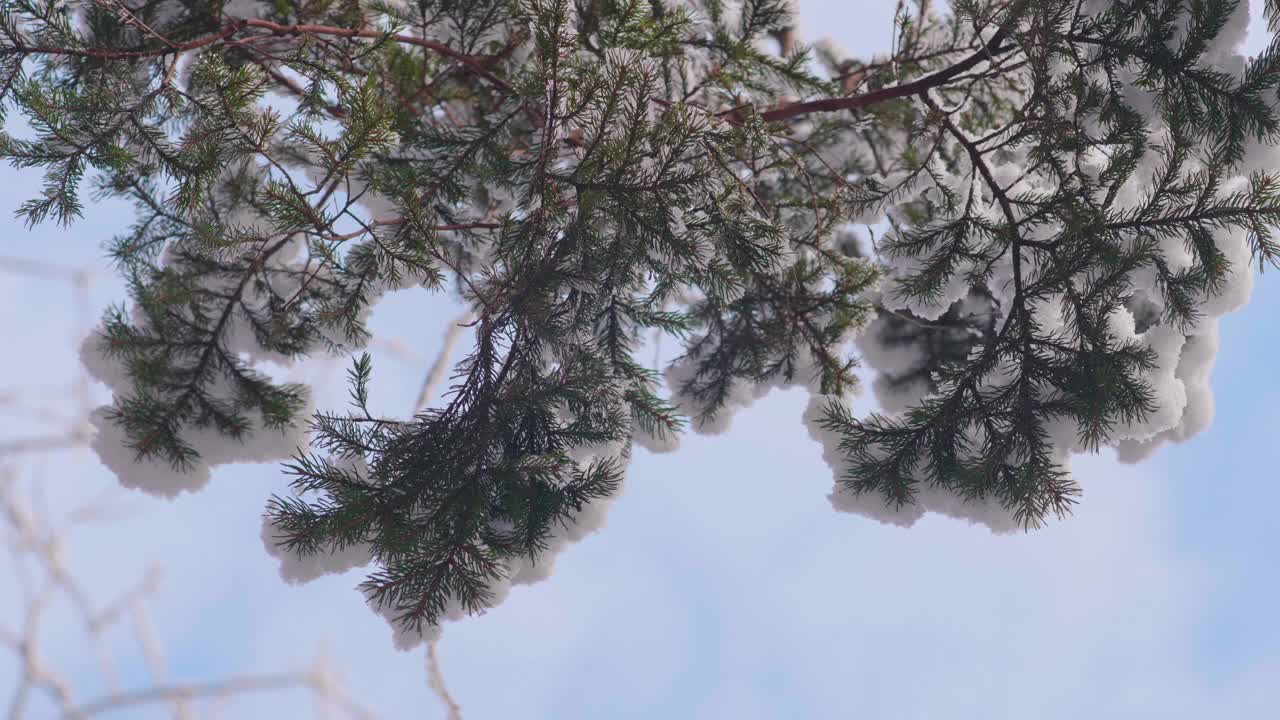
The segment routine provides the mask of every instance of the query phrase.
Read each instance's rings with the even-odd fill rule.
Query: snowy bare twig
[[[444,376],[449,366],[448,360],[455,344],[464,327],[474,319],[473,312],[466,311],[448,324],[442,339],[441,346],[425,377],[414,407],[415,412],[424,410]],[[436,652],[437,639],[432,639],[427,643],[426,658],[426,666],[428,686],[448,710],[448,720],[462,720],[461,708],[453,698],[446,685]]]
[[[427,673],[429,686],[446,707],[448,711],[448,720],[462,720],[461,708],[452,697],[445,683],[436,652],[437,641],[433,640],[427,644]]]
[[[425,377],[415,404],[415,412],[424,409],[443,378],[449,366],[449,357],[464,327],[475,319],[473,312],[467,311],[448,324],[443,337],[440,349]]]
[[[162,570],[156,565],[146,568],[132,585],[105,602],[94,601],[94,590],[78,579],[65,559],[73,535],[118,519],[111,497],[115,492],[89,493],[89,499],[55,520],[43,501],[42,481],[32,470],[50,453],[85,447],[90,438],[84,420],[90,404],[88,379],[81,377],[69,386],[55,386],[37,393],[0,389],[0,410],[29,424],[47,427],[38,435],[14,438],[0,437],[0,541],[9,554],[14,581],[6,585],[22,598],[17,618],[0,618],[0,651],[17,659],[18,676],[0,716],[13,720],[31,719],[51,705],[58,717],[79,720],[114,713],[135,713],[145,706],[168,707],[177,720],[211,717],[216,703],[251,694],[303,689],[311,692],[322,717],[350,720],[373,720],[376,716],[350,697],[322,657],[310,669],[183,682],[168,680],[161,636],[152,623],[147,605],[158,593]],[[70,673],[58,669],[46,654],[44,631],[55,628],[50,619],[65,604],[79,620],[86,646],[95,654],[105,690],[93,695],[79,693]],[[0,272],[66,284],[76,300],[77,325],[70,337],[76,340],[86,331],[91,311],[87,292],[93,272],[25,258],[0,257]],[[117,669],[121,651],[107,642],[109,633],[127,624],[132,626],[149,682],[141,686],[123,688]],[[197,701],[208,703],[210,713],[196,714]],[[37,707],[38,698],[48,702]]]

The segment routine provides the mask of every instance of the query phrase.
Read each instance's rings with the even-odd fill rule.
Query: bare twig
[[[34,476],[25,484],[17,477],[22,467],[54,450],[82,448],[90,440],[83,421],[91,402],[88,379],[82,375],[73,385],[39,393],[59,400],[58,406],[70,399],[75,407],[66,410],[30,402],[16,402],[17,394],[2,392],[8,414],[56,424],[53,434],[25,439],[0,439],[0,535],[12,557],[11,567],[17,581],[0,583],[20,598],[21,614],[16,623],[0,622],[0,652],[7,652],[17,660],[18,676],[3,711],[9,720],[28,720],[41,697],[63,718],[86,718],[151,705],[167,705],[177,720],[195,720],[194,700],[228,699],[250,693],[289,689],[310,690],[326,716],[351,720],[374,720],[375,716],[346,695],[332,672],[324,673],[316,669],[185,683],[168,682],[161,637],[150,620],[146,602],[159,591],[159,566],[151,566],[134,585],[102,605],[93,601],[93,592],[75,576],[65,558],[71,532],[117,518],[109,493],[98,493],[54,521],[41,500],[42,482]],[[96,696],[83,697],[42,652],[43,630],[59,601],[68,604],[86,634],[85,649],[97,655],[106,691]],[[28,277],[67,282],[78,310],[71,338],[75,343],[85,334],[91,313],[88,290],[92,274],[88,269],[68,267],[25,258],[2,257],[0,270]],[[151,685],[126,691],[120,690],[115,670],[115,653],[106,641],[107,635],[130,619]]]
[[[448,360],[454,346],[463,328],[474,320],[473,312],[467,311],[449,323],[443,337],[440,349],[426,375],[414,406],[415,412],[424,409],[431,398],[435,388],[443,379],[448,367]]]
[[[452,697],[445,683],[436,653],[436,647],[437,641],[433,640],[428,643],[426,656],[428,685],[446,707],[448,712],[448,720],[462,720],[461,708]]]

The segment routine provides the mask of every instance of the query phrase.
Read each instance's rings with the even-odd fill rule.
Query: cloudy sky
[[[1273,554],[1280,537],[1273,515],[1280,499],[1273,442],[1280,396],[1273,354],[1280,349],[1280,273],[1259,277],[1250,303],[1221,322],[1221,351],[1212,377],[1217,411],[1211,428],[1185,445],[1166,446],[1141,465],[1118,464],[1110,453],[1074,461],[1086,493],[1076,515],[1033,534],[995,536],[983,528],[932,515],[906,530],[830,509],[831,475],[799,421],[805,400],[799,392],[776,392],[737,416],[725,435],[689,438],[675,455],[638,454],[605,529],[560,555],[551,581],[518,589],[492,613],[448,626],[438,649],[451,690],[468,718],[751,718],[1266,717],[1280,704],[1280,586]],[[220,468],[206,490],[171,502],[122,491],[126,520],[71,537],[68,563],[104,596],[131,583],[153,560],[165,566],[164,586],[151,606],[176,678],[208,677],[306,664],[323,644],[345,673],[351,693],[387,718],[444,718],[445,711],[425,687],[422,651],[393,651],[389,631],[354,592],[360,570],[297,587],[282,583],[258,536],[265,498],[286,486],[275,466]],[[56,387],[76,374],[76,308],[56,282],[0,276],[0,319],[13,345],[4,353],[5,386]],[[385,301],[374,314],[375,328],[404,342],[406,353],[378,352],[374,401],[389,412],[406,412],[452,311],[425,293],[406,292]],[[78,265],[96,261],[101,240],[130,221],[129,207],[100,203],[68,231],[45,225],[29,233],[7,219],[1,253]],[[802,0],[802,27],[810,40],[829,34],[854,52],[873,53],[889,45],[893,1]],[[52,504],[62,507],[112,482],[91,454],[79,452],[48,458],[38,466]],[[46,637],[51,657],[91,691],[93,674],[77,629],[64,625]],[[37,188],[37,175],[0,169],[3,217]],[[227,717],[264,717],[296,707],[300,697],[286,694],[253,700]],[[97,309],[121,296],[108,270],[98,275],[92,296]],[[17,600],[0,573],[0,623],[12,619]],[[0,658],[0,698],[5,697],[13,666]],[[339,404],[344,390],[334,382],[320,404]]]

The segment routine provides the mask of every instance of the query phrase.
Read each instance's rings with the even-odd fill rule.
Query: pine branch
[[[372,365],[362,357],[353,368],[351,409],[312,416],[312,441],[286,467],[294,491],[269,506],[281,546],[300,562],[365,550],[374,567],[361,589],[405,630],[429,637],[442,620],[492,607],[509,586],[591,527],[618,486],[634,442],[671,444],[684,429],[715,430],[769,387],[797,385],[826,398],[825,435],[843,490],[881,494],[890,509],[931,501],[930,486],[1032,528],[1071,509],[1079,487],[1063,466],[1068,455],[1139,437],[1170,437],[1169,373],[1182,380],[1178,349],[1233,300],[1235,244],[1242,235],[1259,266],[1280,263],[1280,178],[1265,172],[1241,179],[1243,151],[1279,139],[1280,43],[1232,75],[1216,67],[1238,2],[1114,2],[1098,8],[1068,0],[965,0],[945,14],[899,9],[892,56],[855,59],[823,46],[812,64],[784,0],[698,4],[480,0],[420,7],[307,4],[235,21],[190,8],[89,6],[86,24],[36,5],[9,3],[0,30],[5,99],[30,119],[38,137],[0,142],[0,152],[20,166],[46,168],[45,187],[24,207],[30,220],[75,218],[84,177],[94,177],[98,198],[122,196],[137,204],[138,222],[110,244],[135,306],[107,318],[107,347],[126,380],[110,413],[137,449],[194,468],[193,429],[226,441],[297,421],[303,388],[269,382],[256,363],[355,350],[373,338],[365,317],[384,295],[412,286],[455,294],[466,306],[473,343],[433,408],[417,407],[451,368],[443,358],[432,367],[411,417],[381,416],[370,396]],[[857,419],[843,404],[856,387],[856,340],[898,412]],[[682,344],[672,367],[642,359],[666,335]]]

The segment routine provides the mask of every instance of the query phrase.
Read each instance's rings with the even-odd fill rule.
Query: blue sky
[[[1166,446],[1140,465],[1118,464],[1109,453],[1074,461],[1086,493],[1077,515],[1029,535],[995,536],[983,528],[931,515],[905,531],[830,509],[830,475],[798,420],[805,400],[798,392],[775,393],[738,415],[725,435],[689,438],[676,455],[638,453],[604,530],[562,553],[550,581],[515,589],[506,603],[486,615],[446,627],[439,651],[450,687],[468,718],[892,718],[1270,717],[1280,705],[1280,589],[1273,554],[1280,541],[1274,514],[1280,498],[1272,446],[1280,387],[1274,380],[1280,271],[1259,277],[1250,304],[1222,320],[1212,427],[1186,444]],[[206,677],[307,663],[324,640],[356,696],[388,718],[445,717],[425,686],[422,652],[395,652],[386,625],[366,609],[354,588],[360,570],[301,586],[284,585],[258,539],[262,504],[285,485],[275,466],[220,468],[205,491],[170,502],[122,492],[129,520],[73,538],[68,562],[102,592],[128,584],[153,560],[166,567],[165,584],[152,607],[176,677]],[[61,287],[0,276],[0,320],[22,349],[4,355],[6,376],[40,387],[75,375],[74,311]],[[394,295],[375,310],[374,324],[418,354],[416,362],[378,354],[374,402],[395,413],[410,405],[451,308],[420,291]],[[68,231],[45,225],[30,233],[8,220],[4,254],[79,264],[97,259],[99,242],[130,219],[128,207],[101,204]],[[811,39],[829,33],[850,49],[872,52],[888,46],[893,4],[801,0],[803,29]],[[44,482],[54,505],[66,504],[112,481],[89,453],[79,452],[43,461]],[[73,626],[49,634],[50,654],[88,684],[92,674]],[[37,189],[36,175],[0,169],[4,215]],[[273,717],[297,706],[298,696],[256,699],[227,717]],[[92,296],[99,306],[119,298],[119,282],[101,274]],[[341,404],[344,389],[335,385],[319,398],[322,406]],[[14,596],[0,590],[0,619],[10,619]],[[0,660],[0,698],[12,669]]]

